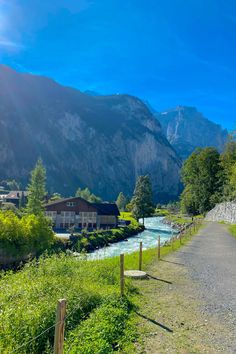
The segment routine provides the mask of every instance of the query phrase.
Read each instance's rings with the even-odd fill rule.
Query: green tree
[[[94,203],[100,203],[102,201],[101,198],[95,195],[87,188],[84,189],[78,188],[76,192],[76,197],[80,197],[84,199],[89,202]]]
[[[215,148],[208,147],[203,149],[197,149],[185,162],[182,169],[182,180],[185,187],[181,197],[181,206],[183,211],[192,214],[201,214],[206,212],[213,208],[215,204],[219,201],[222,193],[223,185],[223,169],[220,162],[220,156],[218,152]]]
[[[5,190],[17,191],[20,190],[20,184],[14,180],[2,180],[4,181],[0,181],[0,185],[4,187]]]
[[[46,191],[46,171],[44,167],[41,159],[39,159],[36,164],[35,168],[32,170],[30,183],[28,187],[28,191],[29,193],[28,198],[27,209],[28,213],[34,214],[35,215],[39,215],[43,214],[44,209],[43,205],[45,201]]]
[[[123,193],[124,192],[120,192],[117,198],[116,203],[119,210],[120,211],[125,211],[126,209],[127,199]]]
[[[231,201],[236,199],[236,163],[234,163],[231,167],[229,175],[224,189],[224,199]]]
[[[131,209],[133,216],[137,219],[142,218],[144,224],[144,218],[150,216],[154,212],[154,208],[152,198],[152,188],[149,176],[147,175],[145,176],[139,176],[137,180],[134,192],[134,194],[131,201]]]
[[[62,199],[62,198],[61,194],[56,192],[57,193],[53,193],[50,198],[49,201],[50,202],[54,202],[58,200]]]
[[[236,163],[236,145],[235,136],[231,135],[223,153],[221,155],[221,165],[223,169],[223,183],[224,181],[223,195],[222,199],[225,200],[231,200],[235,198],[235,190],[236,186],[231,182],[234,180],[234,171],[235,171],[234,167]]]

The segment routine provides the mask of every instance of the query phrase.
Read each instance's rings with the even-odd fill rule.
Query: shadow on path
[[[169,284],[174,284],[170,281],[159,278],[153,276],[147,273],[147,276],[152,279],[163,282]]]
[[[172,262],[174,261],[169,261],[164,259],[160,259],[160,261],[169,263],[176,264],[174,265],[186,266],[186,265],[182,263]]]
[[[144,315],[136,311],[136,314],[141,317],[154,324],[160,327],[170,333],[173,333],[173,330],[166,326],[152,319],[151,319]]]

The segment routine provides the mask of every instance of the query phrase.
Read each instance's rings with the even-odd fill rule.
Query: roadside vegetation
[[[235,237],[236,237],[236,225],[230,225],[229,228],[230,233]]]
[[[14,352],[19,354],[30,353],[51,353],[53,345],[56,303],[59,298],[65,298],[67,302],[67,310],[65,340],[65,352],[76,353],[111,353],[115,351],[126,353],[131,353],[135,351],[134,343],[137,339],[136,325],[138,320],[135,310],[137,309],[139,295],[131,280],[125,280],[125,295],[122,299],[119,294],[119,257],[95,261],[89,261],[63,254],[49,256],[41,256],[37,261],[33,261],[16,273],[10,271],[1,273],[0,284],[0,305],[1,309],[0,316],[1,325],[0,330],[0,353]],[[143,269],[150,265],[157,256],[157,249],[151,249],[143,252]],[[125,256],[125,269],[136,269],[138,265],[138,252]],[[180,247],[180,241],[176,240],[173,244],[162,247],[162,257]],[[183,245],[188,241],[188,237],[182,239]]]

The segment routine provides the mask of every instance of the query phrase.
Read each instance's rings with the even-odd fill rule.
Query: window
[[[53,220],[55,220],[57,215],[57,212],[55,211],[47,211],[46,210],[45,215]]]
[[[73,207],[76,206],[76,202],[68,202],[65,204],[69,207]]]

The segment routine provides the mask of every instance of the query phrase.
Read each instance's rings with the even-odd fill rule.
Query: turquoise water
[[[135,236],[130,238],[126,241],[122,241],[112,244],[111,245],[95,251],[87,255],[87,259],[99,259],[117,256],[123,253],[131,253],[139,250],[139,244],[141,240],[143,243],[143,250],[147,249],[157,247],[157,239],[160,234],[161,240],[161,244],[170,239],[171,235],[177,231],[162,222],[163,217],[152,217],[150,218],[145,218],[145,224],[146,230],[139,234]]]

